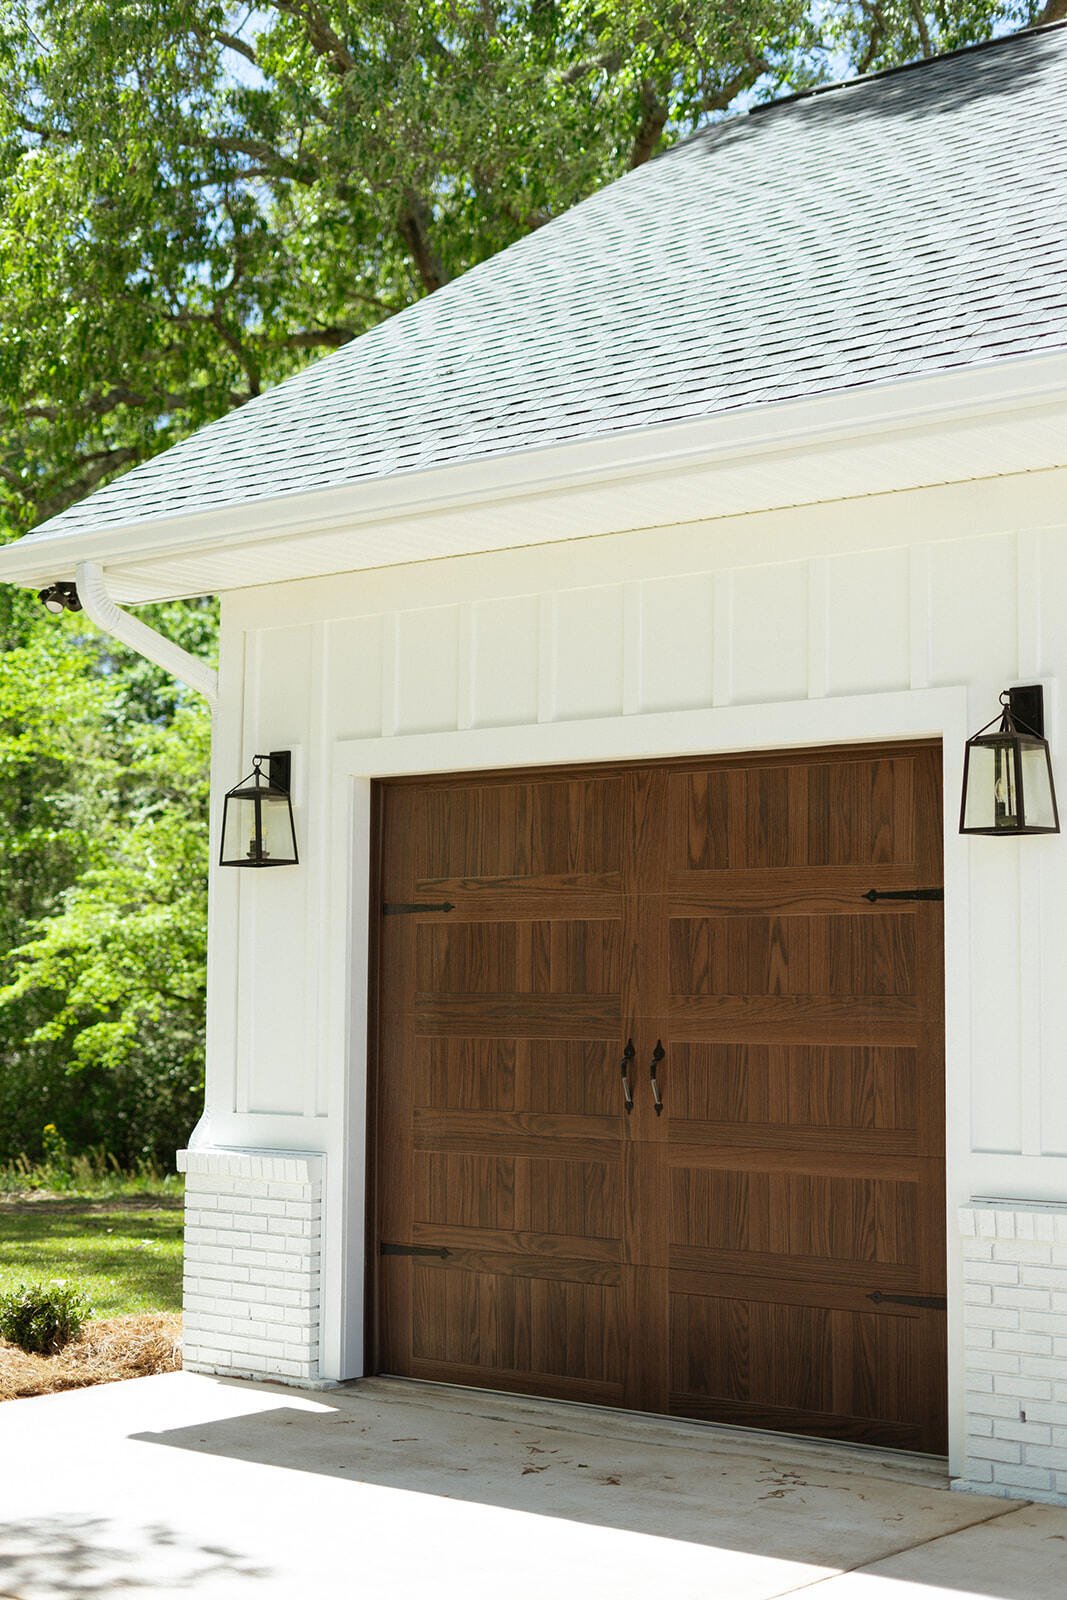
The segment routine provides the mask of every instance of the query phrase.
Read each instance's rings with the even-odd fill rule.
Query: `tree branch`
[[[284,337],[280,342],[285,348],[298,349],[313,349],[319,347],[340,348],[352,340],[356,335],[355,330],[336,326],[317,330],[299,330]],[[378,306],[382,302],[372,301]]]
[[[924,58],[929,59],[935,54],[928,27],[921,0],[909,0],[909,6],[919,37]]]
[[[631,170],[647,162],[655,150],[667,121],[668,110],[652,86],[646,83],[641,88],[639,102],[641,117],[631,151],[629,165]]]
[[[754,56],[747,60],[745,66],[737,70],[732,78],[705,93],[702,102],[703,109],[709,112],[726,111],[737,94],[750,87],[762,74],[771,70],[770,64],[763,56]]]
[[[170,320],[178,326],[198,326],[212,328],[235,356],[244,373],[248,383],[249,393],[237,400],[236,404],[243,404],[247,399],[259,394],[261,389],[261,374],[259,362],[230,326],[226,323],[221,306],[217,305],[209,312],[193,312],[186,309],[170,314]]]
[[[314,0],[269,0],[273,9],[303,23],[309,42],[317,53],[337,76],[343,77],[355,67],[355,60],[347,47],[329,25],[325,17]]]
[[[598,71],[606,71],[609,75],[617,71],[622,64],[623,58],[619,51],[612,50],[574,63],[561,74],[558,81],[563,86],[569,86]]]
[[[877,0],[873,6],[864,6],[871,19],[870,33],[865,51],[857,66],[858,75],[863,76],[868,72],[877,56],[885,37],[885,21],[881,5]]]
[[[212,35],[217,42],[241,55],[247,60],[254,65],[258,64],[255,48],[236,35],[220,30],[215,30]]]
[[[12,119],[17,127],[46,141],[51,138],[71,138],[70,133],[66,130],[35,122],[23,113],[17,101],[0,88],[0,97],[8,106],[12,114]]]
[[[407,190],[398,217],[398,231],[412,258],[426,290],[432,293],[449,281],[449,275],[433,249],[429,237],[430,211],[425,201],[413,191]]]
[[[89,395],[82,401],[60,405],[35,404],[21,408],[19,415],[23,421],[38,421],[57,422],[69,418],[73,413],[95,417],[107,416],[122,406],[141,409],[150,407],[164,413],[180,409],[193,403],[198,397],[196,391],[156,393],[144,395],[131,390],[123,385],[115,385],[110,390]],[[240,404],[247,397],[231,392],[228,397],[232,405]]]
[[[1067,0],[1048,0],[1037,20],[1039,26],[1067,19]]]
[[[243,155],[259,162],[263,170],[255,175],[271,175],[305,184],[314,182],[318,174],[314,163],[306,159],[300,162],[284,155],[265,142],[252,138],[236,136],[209,136],[201,141],[202,147],[214,150],[218,155]]]

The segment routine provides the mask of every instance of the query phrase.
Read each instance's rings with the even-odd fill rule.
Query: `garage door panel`
[[[414,1100],[416,1111],[422,1107],[461,1111],[515,1110],[518,1043],[513,1039],[419,1038],[414,1041]]]
[[[456,1269],[443,1270],[415,1264],[413,1356],[446,1367],[456,1365],[621,1384],[618,1289],[610,1285]]]
[[[623,1104],[619,1067],[620,1053],[616,1036],[608,1043],[601,1040],[531,1040],[524,1043],[527,1077],[524,1100],[531,1112],[620,1117]]]
[[[671,1140],[698,1138],[710,1146],[732,1138],[798,1144],[821,1133],[836,1143],[839,1130],[847,1129],[852,1136],[868,1134],[872,1149],[884,1149],[885,1134],[900,1134],[906,1146],[914,1143],[916,1121],[915,1050],[889,1047],[731,1043],[707,1044],[673,1041],[670,1058]]]
[[[450,918],[419,924],[416,937],[415,985],[417,989],[440,996],[510,992],[534,994],[600,994],[617,992],[621,978],[619,919],[587,920],[560,917],[553,920],[540,918],[522,922],[465,922]]]
[[[528,1163],[528,1226],[531,1231],[547,1234],[575,1234],[588,1238],[618,1239],[621,1229],[621,1180],[618,1162],[555,1159]]]
[[[746,996],[866,997],[911,996],[915,993],[916,944],[914,916],[906,912],[873,916],[868,914],[804,916],[693,916],[670,919],[670,992],[673,997]]]
[[[419,822],[414,834],[414,876],[417,880],[450,879],[531,879],[620,871],[623,847],[621,811],[624,780],[621,776],[549,780],[536,784],[485,781],[453,787],[428,787],[419,793]]]
[[[618,1118],[624,1111],[619,1069],[620,1052],[616,1040],[542,1040],[419,1036],[412,1041],[415,1059],[414,1114],[423,1118],[428,1110],[521,1113],[526,1116]],[[558,1121],[550,1125],[553,1136],[562,1130]]]
[[[867,1262],[873,1269],[883,1262],[902,1264],[917,1262],[915,1218],[917,1184],[856,1176],[841,1177],[818,1174],[702,1169],[687,1166],[671,1172],[670,1246],[695,1246],[737,1251],[742,1256],[750,1251],[834,1260],[849,1266]]]
[[[565,1140],[550,1159],[415,1151],[416,1221],[431,1227],[438,1224],[479,1228],[505,1228],[537,1233],[617,1239],[620,1232],[620,1178],[618,1162],[564,1157],[574,1144]]]
[[[937,1448],[928,1423],[927,1342],[922,1312],[909,1315],[843,1310],[808,1304],[773,1304],[765,1300],[673,1295],[671,1394],[675,1410],[740,1421],[748,1415],[773,1418],[776,1427],[794,1431],[910,1442],[912,1447]]]
[[[881,866],[915,861],[914,759],[904,755],[863,761],[793,760],[778,764],[762,763],[672,774],[669,789],[672,825],[672,870],[759,869],[860,865]]]
[[[414,1162],[415,1201],[414,1220],[432,1227],[437,1224],[476,1228],[512,1228],[516,1227],[516,1163],[513,1157],[417,1151]]]
[[[514,923],[494,924],[438,922],[421,922],[416,932],[415,984],[417,989],[441,995],[508,992],[524,987],[519,981],[518,929]]]

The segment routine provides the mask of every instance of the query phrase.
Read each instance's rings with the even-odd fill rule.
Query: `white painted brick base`
[[[186,1174],[183,1364],[190,1370],[239,1376],[268,1377],[307,1382],[319,1376],[320,1245],[324,1156],[312,1154],[226,1150],[178,1151],[178,1169]]]
[[[1067,1204],[991,1200],[975,1200],[958,1212],[963,1239],[966,1365],[966,1461],[956,1487],[988,1494],[1067,1504]]]

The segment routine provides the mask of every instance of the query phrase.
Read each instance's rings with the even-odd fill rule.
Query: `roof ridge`
[[[748,107],[745,116],[756,116],[781,107],[839,90],[854,87],[904,73],[933,67],[945,61],[1014,43],[1019,40],[1067,28],[1067,18],[1045,24],[1037,24],[954,49],[852,77],[818,85]]]

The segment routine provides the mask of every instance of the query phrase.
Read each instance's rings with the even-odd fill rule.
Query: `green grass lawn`
[[[21,1283],[63,1278],[83,1292],[91,1302],[93,1316],[99,1318],[146,1311],[179,1311],[181,1302],[182,1213],[180,1209],[99,1209],[74,1203],[37,1202],[27,1207],[0,1206],[0,1293]]]

